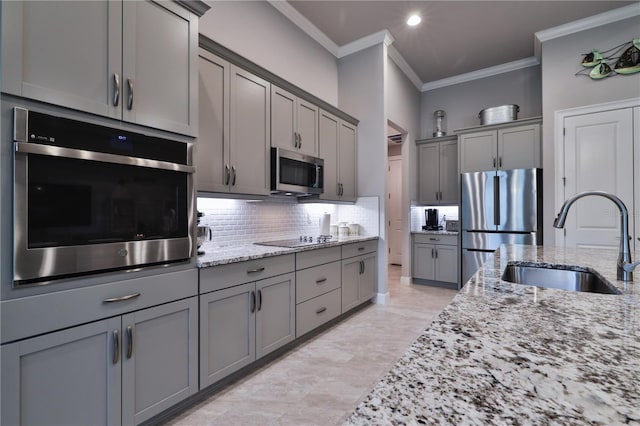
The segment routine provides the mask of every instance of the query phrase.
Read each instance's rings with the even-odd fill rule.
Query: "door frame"
[[[565,119],[570,117],[619,109],[631,108],[640,106],[640,99],[636,98],[627,99],[571,108],[555,111],[554,116],[555,123],[554,134],[555,180],[555,207],[554,211],[559,211],[565,199],[565,187],[561,178],[564,174],[565,155],[564,148],[564,125]],[[561,248],[565,246],[564,234],[562,229],[555,229],[555,245]]]
[[[388,243],[389,250],[392,248],[391,239],[391,226],[389,226],[389,222],[391,219],[391,211],[392,207],[389,201],[389,188],[391,162],[399,162],[400,166],[400,175],[398,176],[400,189],[400,198],[399,203],[401,226],[404,231],[405,220],[403,213],[403,199],[402,195],[403,181],[403,157],[400,153],[400,155],[387,156],[387,163],[389,172],[387,175],[387,196],[386,201],[387,219]],[[400,257],[400,266],[402,263],[402,259],[405,248],[403,238],[400,238],[400,241],[394,241],[399,246],[401,254]],[[392,256],[390,252],[387,260],[388,264],[392,264],[391,259]]]

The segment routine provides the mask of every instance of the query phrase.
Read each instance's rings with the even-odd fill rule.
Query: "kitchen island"
[[[442,313],[423,333],[361,403],[345,423],[355,425],[390,424],[640,424],[640,270],[632,283],[616,281],[616,251],[509,245],[502,245],[467,283]],[[597,271],[621,291],[619,295],[573,292],[514,284],[501,280],[503,270],[511,261],[587,266]]]

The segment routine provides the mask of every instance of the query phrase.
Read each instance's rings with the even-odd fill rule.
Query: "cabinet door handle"
[[[232,177],[232,181],[231,185],[234,186],[236,185],[236,167],[234,166],[231,167]]]
[[[113,364],[117,364],[119,360],[120,350],[120,344],[119,331],[114,329],[113,334],[113,358],[112,360]]]
[[[499,168],[502,168],[502,158],[500,155],[499,160]]]
[[[302,145],[302,139],[303,139],[301,134],[299,132],[298,134],[298,148],[301,149]]]
[[[134,338],[134,331],[132,326],[131,325],[127,327],[127,336],[128,342],[127,355],[127,359],[131,358],[133,354]]]
[[[434,248],[432,248],[431,251],[431,257],[434,258]]]
[[[322,278],[317,280],[316,279],[316,284],[321,284],[327,281],[327,279],[326,278]]]
[[[495,169],[496,165],[496,159],[497,158],[493,157],[493,166]]]
[[[328,309],[325,307],[323,307],[321,308],[317,310],[316,309],[316,314],[318,315],[326,311]]]
[[[230,180],[230,169],[228,164],[225,164],[225,185],[228,185]]]
[[[250,307],[251,313],[253,313],[255,312],[256,304],[256,298],[255,293],[253,290],[251,293],[250,299]]]
[[[113,92],[113,106],[118,106],[119,102],[120,94],[120,78],[118,73],[114,73],[113,78],[114,89]]]
[[[442,193],[440,190],[439,195],[439,200],[442,201],[443,199]]]
[[[128,78],[130,79],[127,79],[128,89],[128,99],[127,108],[131,111],[133,107],[134,95],[134,83],[133,79]]]
[[[258,299],[257,310],[260,311],[262,306],[262,294],[261,290],[258,290]]]
[[[119,297],[110,298],[103,300],[103,303],[111,303],[125,301],[134,299],[140,296],[142,294],[140,293],[133,293],[131,294]]]
[[[253,274],[263,272],[265,269],[265,267],[258,267],[260,268],[250,269],[252,270],[247,270],[247,274]]]
[[[438,256],[438,251],[436,247],[435,252],[435,257],[437,260]]]

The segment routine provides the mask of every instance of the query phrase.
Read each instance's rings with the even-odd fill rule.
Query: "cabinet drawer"
[[[302,270],[296,272],[296,303],[299,303],[341,287],[341,261],[334,262]]]
[[[335,247],[330,247],[321,249],[302,252],[296,254],[296,270],[299,270],[336,261],[341,260],[341,250],[339,245]]]
[[[201,294],[226,288],[245,283],[295,271],[295,254],[290,254],[281,256],[271,257],[200,269],[200,292]]]
[[[110,283],[20,298],[2,302],[0,312],[1,336],[3,342],[19,339],[105,318],[119,315],[153,306],[196,295],[197,291],[197,269],[172,272]],[[38,312],[38,321],[33,319],[33,312]]]
[[[296,306],[296,337],[299,337],[319,326],[336,317],[341,313],[341,290],[337,289],[330,292],[309,300]]]
[[[458,236],[454,235],[449,235],[427,234],[414,234],[414,243],[431,244],[454,245],[458,245]]]
[[[372,240],[356,243],[346,244],[342,246],[342,257],[343,259],[377,251],[378,244],[378,240]]]

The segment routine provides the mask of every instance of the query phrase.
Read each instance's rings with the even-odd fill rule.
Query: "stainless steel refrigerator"
[[[542,169],[516,169],[512,170],[494,170],[461,174],[462,284],[466,282],[484,262],[490,254],[502,244],[517,244],[538,245],[542,243]]]

